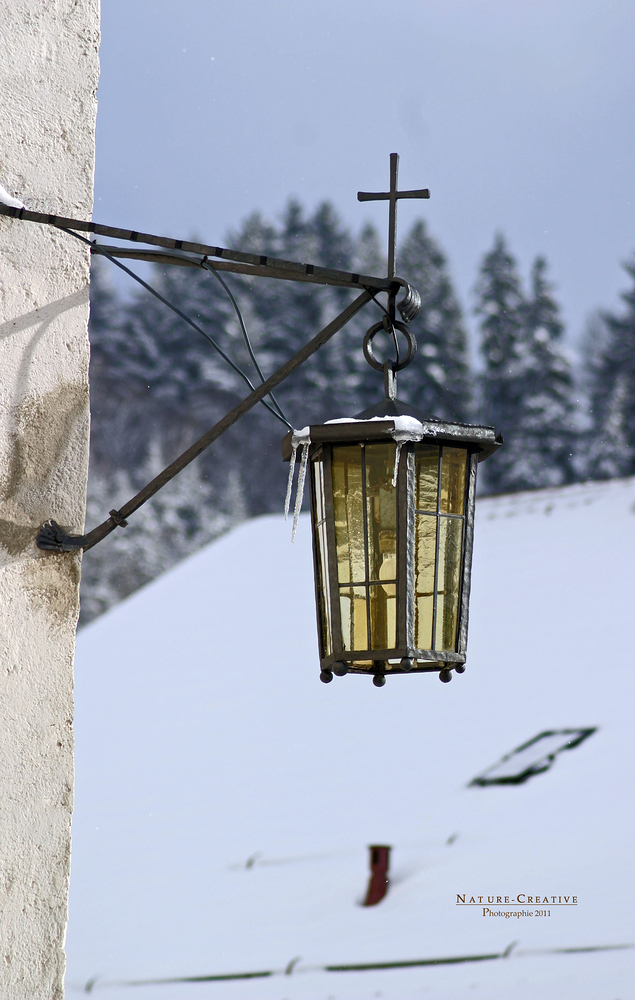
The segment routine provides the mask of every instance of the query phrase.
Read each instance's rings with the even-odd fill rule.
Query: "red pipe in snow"
[[[386,845],[369,845],[371,876],[369,882],[366,896],[363,906],[370,906],[378,904],[384,897],[388,890],[389,881],[388,876],[389,860],[391,847]]]

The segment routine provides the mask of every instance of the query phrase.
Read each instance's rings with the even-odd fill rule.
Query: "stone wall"
[[[85,248],[62,231],[0,217],[0,812],[0,996],[13,999],[62,997],[73,790],[72,675],[81,555],[41,553],[33,542],[40,523],[51,517],[74,531],[83,531],[89,436],[88,341],[87,337],[89,258]],[[33,210],[90,219],[92,205],[99,28],[99,0],[0,0],[0,183]]]

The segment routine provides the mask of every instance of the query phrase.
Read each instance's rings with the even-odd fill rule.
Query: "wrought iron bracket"
[[[416,350],[416,340],[404,326],[415,318],[422,306],[418,291],[395,274],[397,200],[404,198],[429,198],[429,190],[397,191],[399,155],[390,154],[390,191],[377,193],[358,192],[359,201],[388,200],[390,204],[389,221],[388,276],[381,278],[201,244],[116,228],[0,204],[0,215],[70,231],[82,232],[159,248],[155,249],[136,249],[91,243],[91,252],[116,257],[166,263],[189,267],[209,267],[208,258],[216,258],[214,269],[254,276],[305,282],[321,285],[363,289],[363,293],[273,375],[265,381],[119,510],[110,510],[110,518],[85,535],[71,535],[52,518],[39,529],[36,540],[38,547],[46,551],[67,552],[88,549],[119,527],[127,526],[127,518],[184,468],[245,413],[260,401],[324,344],[360,310],[380,292],[388,293],[388,306],[384,320],[367,332],[364,342],[364,355],[371,366],[384,372],[386,396],[394,400],[396,392],[396,372],[410,362]],[[398,359],[380,364],[372,352],[372,338],[382,328],[394,336]],[[406,359],[399,359],[395,330],[401,331],[409,342]],[[395,321],[396,310],[400,313],[403,323]],[[406,293],[398,303],[397,298],[401,291]]]

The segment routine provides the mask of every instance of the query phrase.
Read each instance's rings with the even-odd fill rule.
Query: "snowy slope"
[[[364,677],[348,676],[325,686],[318,679],[309,522],[303,517],[293,547],[288,523],[273,515],[245,523],[87,627],[78,638],[76,673],[77,782],[73,842],[67,985],[69,996],[98,974],[92,992],[105,998],[156,1000],[414,997],[537,1000],[622,1000],[635,994],[635,949],[545,955],[544,950],[634,944],[632,859],[635,770],[633,725],[632,579],[635,562],[635,479],[481,500],[478,504],[467,672],[443,686],[434,675],[389,677],[383,690]],[[465,787],[473,777],[543,730],[599,726],[578,748],[560,754],[551,769],[518,786]],[[549,906],[551,917],[483,917],[481,906],[456,907],[456,896],[576,895],[578,906]],[[358,906],[367,882],[367,844],[393,844],[392,884],[385,900],[373,909]],[[321,972],[328,965],[498,954],[517,941],[508,958],[380,971]],[[262,970],[281,973],[255,980],[124,987],[118,982]],[[299,956],[290,976],[281,974]]]

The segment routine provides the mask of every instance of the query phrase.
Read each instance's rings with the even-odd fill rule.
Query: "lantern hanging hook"
[[[417,344],[415,336],[404,323],[397,321],[392,321],[388,316],[384,316],[382,320],[371,327],[365,335],[363,343],[363,353],[368,364],[377,371],[384,371],[385,364],[390,364],[395,372],[402,370],[410,364],[414,357],[417,349]],[[374,338],[380,331],[393,335],[396,352],[396,358],[387,362],[382,362],[373,354],[372,343]],[[407,341],[408,348],[404,358],[400,356],[397,340],[397,331],[403,334]]]
[[[363,340],[363,353],[368,364],[374,369],[384,373],[385,393],[387,398],[392,399],[396,398],[396,373],[409,365],[413,359],[417,349],[417,344],[415,336],[404,323],[392,319],[389,315],[385,315],[382,319],[368,330]],[[372,342],[374,338],[380,331],[392,336],[395,348],[395,358],[381,362],[373,353]],[[402,333],[407,340],[407,351],[405,356],[401,357],[398,344],[397,332]]]

